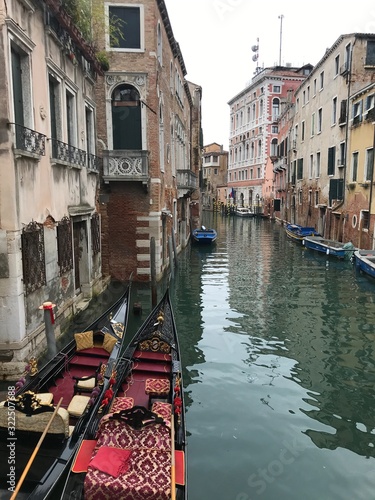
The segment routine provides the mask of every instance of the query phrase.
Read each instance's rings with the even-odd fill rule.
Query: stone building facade
[[[355,246],[372,247],[373,232],[371,228],[369,212],[370,208],[373,165],[373,130],[372,109],[374,105],[374,90],[372,86],[375,73],[375,35],[365,34],[350,34],[340,36],[318,63],[308,77],[297,90],[295,95],[296,103],[291,131],[292,151],[290,160],[287,219],[303,225],[315,226],[318,231],[326,237],[340,241],[351,241]]]
[[[0,180],[0,376],[10,378],[24,369],[25,361],[29,356],[39,354],[46,348],[43,313],[39,308],[46,300],[55,304],[55,333],[58,337],[82,300],[88,300],[103,289],[101,266],[100,221],[96,200],[99,183],[99,163],[96,153],[96,107],[94,90],[95,80],[100,69],[92,51],[60,8],[60,2],[53,0],[34,2],[26,0],[0,0],[0,62],[3,69],[0,76],[0,151],[1,157]]]

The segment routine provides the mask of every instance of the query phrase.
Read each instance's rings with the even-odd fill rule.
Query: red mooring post
[[[38,308],[44,311],[45,333],[47,338],[48,358],[52,358],[57,354],[56,341],[53,326],[52,326],[55,322],[54,314],[52,309],[57,306],[51,302],[45,302]]]

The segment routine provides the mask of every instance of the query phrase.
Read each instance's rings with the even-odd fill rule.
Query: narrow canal
[[[283,228],[274,222],[258,219],[225,218],[210,214],[204,220],[205,226],[217,228],[218,238],[215,246],[207,248],[188,247],[180,257],[171,288],[184,365],[185,396],[187,405],[189,500],[375,500],[374,458],[375,454],[375,372],[374,359],[375,337],[375,283],[358,274],[350,262],[328,261],[324,255],[316,255],[287,239]]]

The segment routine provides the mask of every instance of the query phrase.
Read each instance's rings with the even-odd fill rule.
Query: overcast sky
[[[252,59],[253,55],[252,48],[259,37],[259,66],[269,67],[279,63],[281,37],[281,64],[291,63],[294,67],[309,63],[315,65],[323,56],[326,49],[331,47],[340,35],[357,32],[366,33],[375,33],[375,0],[317,0],[313,3],[294,0],[261,0],[257,2],[253,0],[165,0],[175,38],[180,45],[187,72],[186,79],[201,86],[203,91],[202,109],[204,144],[215,142],[222,144],[228,151],[229,137],[229,110],[228,101],[247,86],[253,76],[256,66]],[[282,22],[279,15],[283,15]]]

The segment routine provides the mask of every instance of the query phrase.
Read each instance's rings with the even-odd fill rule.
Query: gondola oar
[[[51,425],[53,420],[57,413],[63,400],[62,396],[58,403],[39,440],[26,466],[19,480],[13,493],[10,498],[10,500],[14,500],[16,497],[32,464],[47,433]]]

